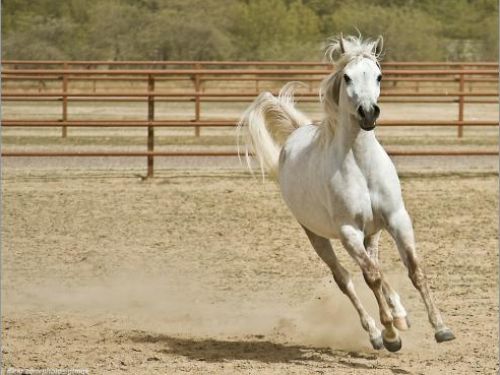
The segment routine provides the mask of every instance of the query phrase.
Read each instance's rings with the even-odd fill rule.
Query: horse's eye
[[[377,81],[380,82],[381,82],[382,78],[382,75],[378,75],[377,77]]]
[[[351,82],[351,78],[346,74],[343,75],[345,76],[343,76],[346,83],[350,83]]]

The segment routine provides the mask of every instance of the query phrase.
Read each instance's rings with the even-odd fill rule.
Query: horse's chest
[[[362,174],[346,177],[342,176],[338,178],[333,177],[328,188],[331,192],[331,197],[332,217],[341,222],[350,222],[367,231],[375,230],[379,223],[381,215],[380,202],[378,190],[371,186],[368,180]]]

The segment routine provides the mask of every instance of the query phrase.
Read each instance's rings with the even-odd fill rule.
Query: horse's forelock
[[[380,37],[376,40],[368,39],[363,40],[361,36],[349,36],[343,37],[342,34],[338,36],[330,39],[325,49],[325,55],[329,62],[332,63],[337,71],[343,70],[348,63],[358,58],[362,57],[371,58],[377,65],[381,54],[382,39]]]

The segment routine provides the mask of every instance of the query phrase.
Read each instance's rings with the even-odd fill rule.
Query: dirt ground
[[[433,291],[446,320],[458,338],[453,342],[436,344],[420,297],[410,284],[392,241],[384,234],[381,243],[381,259],[384,270],[409,311],[412,328],[402,334],[404,348],[397,354],[373,351],[351,305],[334,284],[327,269],[308,244],[305,235],[286,208],[274,183],[257,180],[240,170],[200,169],[159,171],[155,179],[144,181],[128,171],[3,169],[2,256],[2,336],[3,368],[87,368],[90,374],[466,374],[492,374],[498,371],[498,173],[484,172],[402,174],[402,184],[407,207],[414,220],[419,251],[423,259]],[[337,242],[333,243],[343,264],[353,273],[360,296],[376,318],[375,303],[358,270]]]

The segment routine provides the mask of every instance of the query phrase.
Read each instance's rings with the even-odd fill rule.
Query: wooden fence
[[[309,82],[310,91],[297,93],[297,98],[304,102],[318,102],[317,93],[312,89],[333,69],[323,63],[301,62],[199,62],[179,61],[157,62],[48,61],[2,61],[2,79],[5,85],[11,81],[14,88],[3,90],[2,102],[13,101],[56,101],[61,103],[61,117],[45,120],[2,119],[2,125],[6,127],[62,127],[62,137],[67,137],[67,127],[147,127],[147,152],[2,152],[3,156],[142,156],[148,159],[148,177],[153,175],[155,156],[232,156],[236,153],[224,152],[154,152],[154,131],[155,127],[193,127],[198,137],[202,127],[230,127],[236,124],[237,118],[204,119],[201,103],[206,102],[250,102],[259,93],[261,85],[266,82],[296,81]],[[414,62],[392,63],[383,63],[383,83],[380,101],[403,103],[458,103],[457,118],[445,120],[382,120],[377,123],[381,126],[452,126],[457,128],[457,137],[463,137],[463,126],[498,126],[498,120],[464,120],[465,103],[498,103],[498,63],[468,63]],[[71,120],[68,115],[68,104],[77,101],[148,102],[147,117],[143,120]],[[193,118],[189,120],[156,120],[155,115],[155,102],[194,102]],[[139,81],[147,83],[147,90],[128,90],[97,92],[95,83],[112,81],[132,82]],[[253,82],[252,90],[232,92],[222,89],[212,90],[205,87],[206,82],[218,82],[220,87],[225,82]],[[163,81],[190,83],[192,88],[188,90],[158,90],[155,83]],[[490,155],[497,151],[472,150],[465,152],[453,152],[435,151],[432,155]],[[70,89],[72,82],[92,81],[92,90],[83,92]],[[38,90],[19,90],[15,83],[21,81],[38,82]],[[44,89],[44,82],[61,82],[60,89],[56,91]],[[430,81],[435,87],[421,91],[419,84]],[[398,155],[421,155],[430,153],[409,150]],[[394,85],[406,85],[404,90],[394,90]],[[480,85],[486,85],[488,89],[475,90]],[[445,90],[440,89],[440,85],[447,85]]]

